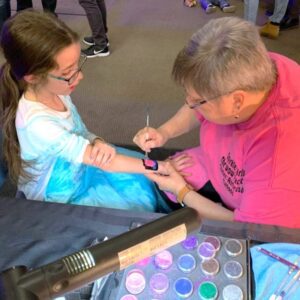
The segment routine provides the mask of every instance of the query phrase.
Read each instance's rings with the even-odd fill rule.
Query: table
[[[146,223],[163,216],[162,214],[150,213],[139,213],[121,210],[43,202],[30,200],[0,197],[0,271],[23,264],[29,268],[36,268],[78,251],[87,246],[96,238],[101,240],[106,236],[110,238],[126,231],[135,223]],[[275,226],[244,223],[238,223],[204,220],[200,232],[207,234],[246,239],[252,242],[281,242],[300,243],[300,229],[292,229]]]

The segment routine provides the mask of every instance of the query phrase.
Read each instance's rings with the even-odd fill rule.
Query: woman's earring
[[[236,113],[234,116],[235,119],[238,119],[240,117],[239,113]],[[237,105],[235,110],[238,112],[240,111],[240,107],[238,104],[238,107]]]

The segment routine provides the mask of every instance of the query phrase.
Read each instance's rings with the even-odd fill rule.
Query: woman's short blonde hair
[[[201,96],[207,98],[212,98],[232,92],[239,89],[247,91],[261,91],[271,87],[276,82],[276,69],[260,37],[257,29],[252,23],[236,17],[225,17],[214,19],[210,21],[193,35],[187,45],[181,50],[176,59],[173,68],[172,74],[175,81],[184,86],[192,88]]]

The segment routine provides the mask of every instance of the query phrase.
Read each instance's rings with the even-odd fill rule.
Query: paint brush
[[[295,268],[291,267],[288,272],[284,277],[280,283],[279,284],[275,291],[271,296],[269,299],[270,300],[276,300],[277,297],[280,292],[284,287],[287,284],[288,280],[293,272],[295,271]],[[297,257],[297,258],[294,262],[295,266],[296,264],[297,266],[300,259],[300,257]]]
[[[300,275],[300,271],[297,271],[297,272],[286,286],[285,289],[284,289],[280,292],[279,296],[276,297],[276,300],[280,300],[284,299],[284,298],[290,291],[299,279]]]
[[[294,270],[300,270],[300,267],[297,265],[283,258],[272,252],[260,247],[257,247],[256,249],[266,255],[273,258],[274,259],[282,263],[283,264],[288,266]]]
[[[300,275],[297,280],[292,286],[290,290],[286,292],[286,296],[288,296],[294,293],[300,286],[299,284],[300,280]]]
[[[147,129],[146,136],[146,141],[150,140],[149,139],[148,129],[149,127],[149,121],[150,117],[149,110],[149,105],[147,105],[146,110],[146,131]],[[145,151],[145,159],[149,159],[149,156],[147,151]]]

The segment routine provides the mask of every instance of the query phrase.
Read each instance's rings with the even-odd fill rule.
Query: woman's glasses
[[[190,103],[187,101],[187,97],[185,100],[185,104],[191,109],[194,109],[208,102],[209,101],[219,98],[232,93],[233,92],[229,92],[221,95],[206,99],[199,99],[194,101],[194,103]]]
[[[79,65],[79,67],[69,78],[65,78],[60,76],[56,76],[51,74],[48,74],[48,76],[54,79],[66,82],[70,85],[75,82],[79,74],[82,70],[82,68],[87,59],[87,57],[85,56],[83,56]]]
[[[208,100],[200,100],[192,104],[188,103],[187,99],[186,101],[185,99],[185,104],[191,109],[195,109],[195,108],[200,106],[208,102]]]

